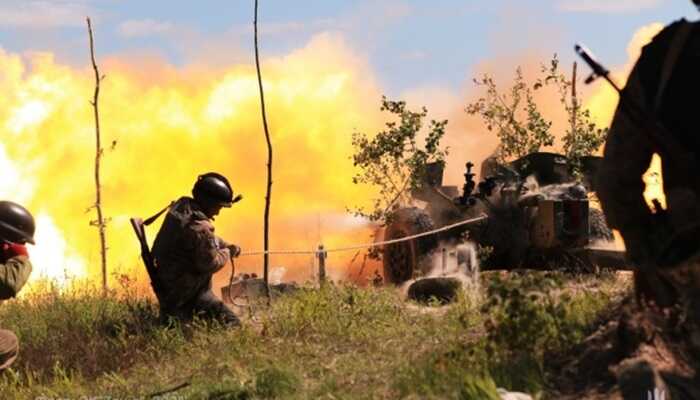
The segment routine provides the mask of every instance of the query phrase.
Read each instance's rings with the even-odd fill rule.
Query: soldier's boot
[[[17,337],[11,331],[0,329],[0,371],[2,371],[9,367],[15,360],[17,358],[19,346]]]
[[[228,327],[237,327],[241,325],[240,321],[233,311],[214,295],[212,291],[208,290],[200,295],[197,299],[194,305],[194,311],[196,315],[216,320]]]

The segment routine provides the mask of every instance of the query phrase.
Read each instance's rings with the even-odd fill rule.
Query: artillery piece
[[[563,155],[538,151],[506,164],[499,163],[493,158],[487,158],[481,165],[481,180],[477,185],[472,162],[466,163],[465,181],[461,194],[456,186],[442,186],[444,164],[438,163],[428,164],[422,185],[411,193],[415,203],[424,205],[398,209],[391,216],[385,231],[385,239],[395,239],[420,233],[483,215],[488,218],[434,235],[388,245],[383,248],[384,281],[397,284],[428,272],[430,265],[424,261],[440,242],[461,240],[466,236],[471,241],[491,251],[481,269],[503,269],[526,268],[542,269],[565,268],[583,271],[590,271],[596,266],[621,268],[625,265],[624,252],[587,248],[594,241],[613,241],[613,236],[600,210],[589,206],[589,193],[596,191],[594,177],[601,158],[592,156],[581,159],[581,181],[573,172],[573,164]]]

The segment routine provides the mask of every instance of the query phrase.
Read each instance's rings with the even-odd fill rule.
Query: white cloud
[[[37,29],[43,29],[61,27],[82,27],[85,23],[85,17],[89,15],[91,11],[84,1],[56,1],[10,0],[0,3],[0,25],[18,27]]]
[[[117,31],[123,36],[128,37],[138,37],[165,34],[171,32],[174,26],[170,22],[158,21],[151,19],[142,19],[140,20],[128,20],[120,24]]]
[[[634,12],[639,10],[653,8],[662,4],[666,0],[559,0],[556,7],[561,10],[573,12],[587,12],[610,13],[617,13]]]

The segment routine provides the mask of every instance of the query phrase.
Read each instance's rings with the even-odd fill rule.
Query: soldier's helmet
[[[230,184],[226,177],[215,172],[210,172],[199,176],[193,187],[192,192],[193,197],[198,201],[203,201],[219,205],[223,207],[231,207],[232,204],[243,198],[239,195],[234,198],[234,194]]]
[[[9,201],[0,201],[0,239],[16,243],[29,243],[34,244],[35,222],[31,213],[24,207],[16,203]]]

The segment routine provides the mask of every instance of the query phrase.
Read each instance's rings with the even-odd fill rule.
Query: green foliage
[[[513,85],[507,94],[500,92],[493,77],[486,74],[480,79],[474,79],[475,86],[483,86],[486,90],[486,95],[467,105],[466,112],[471,115],[477,115],[481,117],[489,131],[495,132],[500,141],[496,154],[498,160],[502,162],[509,159],[521,157],[529,153],[539,151],[542,146],[551,146],[554,142],[554,136],[550,131],[552,123],[544,118],[534,99],[534,90],[524,80],[522,70],[518,66]]]
[[[359,339],[368,334],[367,330],[373,327],[385,327],[401,322],[396,319],[401,318],[401,314],[396,313],[400,304],[400,300],[390,292],[383,289],[367,290],[351,285],[334,286],[330,285],[324,285],[318,290],[305,290],[301,291],[293,297],[295,301],[285,301],[274,303],[273,317],[264,322],[272,335],[311,338],[321,336],[337,336],[345,340],[352,340],[356,335]]]
[[[471,375],[466,375],[463,379],[462,386],[459,392],[459,400],[500,400],[500,396],[498,394],[496,385],[492,378],[488,377]]]
[[[489,356],[493,376],[498,383],[523,390],[541,390],[544,379],[546,354],[564,350],[583,339],[595,318],[612,299],[603,293],[587,295],[582,291],[576,296],[564,287],[565,275],[558,273],[537,274],[529,272],[520,276],[516,275],[508,279],[502,279],[497,275],[489,284],[487,290],[487,300],[482,307],[487,333],[485,350]],[[515,369],[520,369],[524,373],[514,374],[510,373]]]
[[[419,187],[425,173],[427,163],[436,162],[443,163],[448,151],[440,147],[440,141],[444,135],[447,120],[438,121],[430,120],[423,146],[418,145],[418,136],[423,128],[427,112],[425,106],[418,112],[407,109],[405,101],[392,101],[383,96],[380,110],[388,112],[399,121],[390,121],[385,124],[386,128],[372,137],[360,132],[353,133],[352,142],[355,152],[352,158],[354,166],[360,170],[353,178],[353,183],[373,185],[379,190],[378,197],[374,199],[372,210],[368,211],[361,208],[355,211],[356,215],[364,216],[373,221],[386,222],[393,209],[408,204],[410,190]]]
[[[569,79],[560,71],[558,58],[555,54],[548,65],[541,65],[540,75],[531,86],[525,82],[521,69],[517,68],[513,85],[508,92],[500,92],[493,77],[486,74],[480,79],[474,79],[475,85],[486,88],[486,95],[467,105],[465,110],[468,114],[480,116],[486,125],[487,129],[495,132],[500,141],[496,154],[498,160],[502,162],[521,157],[532,152],[540,151],[542,147],[553,146],[555,138],[551,131],[552,122],[546,118],[534,98],[534,93],[546,87],[554,87],[559,95],[559,101],[567,115],[568,126],[562,139],[562,147],[565,154],[571,160],[575,167],[580,167],[580,158],[595,153],[603,143],[607,134],[607,128],[600,128],[593,121],[590,111],[582,106],[577,96],[574,78]]]
[[[542,64],[541,71],[545,77],[537,80],[535,87],[554,85],[560,96],[560,102],[566,110],[569,125],[562,139],[564,153],[571,161],[576,169],[580,169],[580,158],[595,153],[604,142],[608,131],[608,127],[602,128],[597,126],[591,117],[590,110],[583,108],[577,96],[576,83],[573,76],[569,80],[559,69],[559,61],[555,55],[548,66]]]
[[[284,398],[296,392],[300,386],[300,382],[298,377],[293,372],[275,367],[260,370],[256,375],[255,384],[255,393],[261,398]]]
[[[221,381],[211,384],[202,384],[196,385],[193,389],[197,392],[193,397],[187,397],[191,399],[214,400],[238,400],[261,399],[286,399],[295,394],[301,388],[301,382],[297,374],[291,371],[273,366],[269,366],[261,369],[256,372],[253,378],[243,383],[230,377],[222,377]]]
[[[484,271],[487,298],[476,293],[460,292],[455,303],[444,307],[421,307],[405,302],[394,287],[372,288],[328,284],[319,289],[308,288],[274,299],[271,307],[255,309],[254,320],[244,319],[243,328],[231,330],[196,324],[165,329],[156,323],[156,305],[148,299],[133,297],[101,296],[99,289],[59,293],[56,288],[1,304],[0,321],[20,336],[21,355],[11,369],[0,376],[0,398],[33,399],[42,396],[58,398],[78,398],[82,396],[143,397],[189,383],[167,396],[192,399],[328,398],[495,399],[495,387],[536,393],[543,390],[546,373],[546,349],[569,346],[583,335],[595,315],[613,300],[609,293],[622,290],[601,280],[572,283],[583,290],[568,290],[572,278],[562,274],[500,277]],[[532,292],[546,292],[535,300],[529,299]],[[541,329],[540,333],[528,327],[529,323]]]
[[[486,265],[489,259],[492,255],[494,250],[492,246],[482,246],[481,244],[477,244],[477,258],[479,265]]]
[[[169,330],[159,326],[157,305],[147,299],[129,299],[122,302],[114,296],[104,296],[98,288],[85,287],[61,294],[55,287],[48,286],[46,290],[3,305],[0,309],[0,318],[3,328],[12,330],[20,339],[22,355],[13,367],[25,371],[26,379],[36,381],[54,380],[72,376],[96,377],[105,372],[127,367],[141,359],[145,352],[157,353],[176,349],[183,341],[182,332],[176,329]]]

